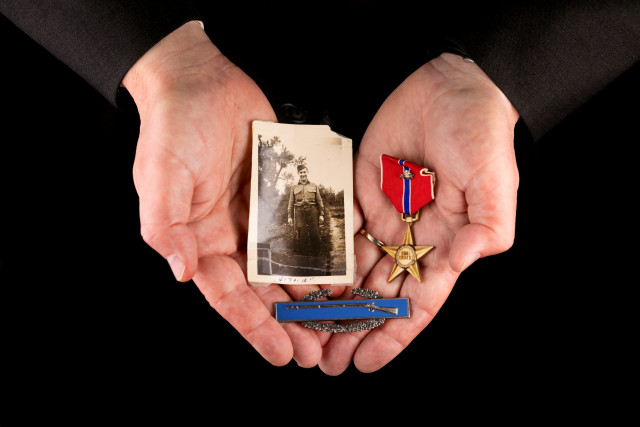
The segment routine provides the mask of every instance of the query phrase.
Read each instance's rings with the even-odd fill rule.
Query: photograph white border
[[[285,124],[272,122],[254,121],[252,125],[252,152],[251,187],[247,247],[247,279],[250,284],[258,286],[272,284],[300,285],[319,284],[352,286],[355,279],[355,261],[353,231],[353,162],[352,141],[334,132],[327,125],[311,125]],[[307,156],[312,181],[321,183],[338,182],[340,187],[344,192],[344,212],[345,274],[292,276],[273,274],[259,274],[258,269],[259,256],[258,218],[260,209],[259,190],[259,163],[258,134],[264,140],[276,136],[295,153],[312,153]],[[339,149],[328,149],[334,147]]]

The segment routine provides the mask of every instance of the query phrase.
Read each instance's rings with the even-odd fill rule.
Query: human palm
[[[402,351],[433,318],[448,296],[460,273],[478,258],[502,252],[511,246],[514,235],[518,175],[513,146],[513,130],[518,115],[504,96],[477,66],[454,55],[444,54],[419,69],[391,94],[379,110],[365,133],[355,160],[355,209],[354,230],[364,228],[379,240],[389,245],[399,245],[407,226],[380,188],[380,155],[385,154],[409,160],[436,172],[435,200],[420,210],[419,220],[412,225],[415,245],[434,245],[434,249],[420,259],[421,283],[406,273],[387,283],[394,260],[366,239],[356,234],[355,246],[358,268],[357,286],[374,289],[386,297],[407,297],[411,305],[411,317],[407,319],[394,319],[373,330],[350,336],[334,335],[324,347],[320,367],[328,374],[339,374],[353,361],[358,369],[367,372],[379,369]]]
[[[275,114],[264,95],[251,79],[222,55],[209,40],[197,23],[191,23],[177,31],[148,52],[124,80],[138,106],[141,123],[133,174],[140,201],[141,232],[145,241],[168,261],[177,279],[181,281],[193,280],[214,309],[227,320],[271,363],[281,365],[287,363],[295,353],[301,364],[316,364],[319,358],[320,346],[316,333],[296,325],[282,326],[274,319],[270,309],[275,301],[288,300],[289,296],[281,286],[253,287],[248,284],[243,269],[246,264],[246,246],[250,196],[251,154],[250,125],[253,120],[275,120]],[[292,292],[296,297],[301,290]]]

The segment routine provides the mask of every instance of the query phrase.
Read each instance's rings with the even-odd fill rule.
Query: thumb
[[[469,218],[469,223],[462,227],[456,234],[449,253],[449,261],[451,268],[460,273],[479,258],[497,254],[507,251],[513,244],[515,236],[516,209],[518,181],[517,174],[502,174],[496,173],[487,175],[477,180],[467,191],[465,196],[468,202],[467,210]]]
[[[141,234],[145,242],[166,259],[176,279],[182,282],[190,280],[197,271],[198,258],[196,237],[187,225],[189,218],[194,185],[191,175],[182,162],[177,161],[170,156],[159,153],[137,156],[134,166],[134,181],[139,198],[139,208],[141,227]]]
[[[451,268],[460,273],[467,268],[479,258],[497,254],[506,251],[511,247],[514,240],[500,235],[494,230],[482,224],[468,224],[458,231],[451,247],[449,255],[449,260]]]

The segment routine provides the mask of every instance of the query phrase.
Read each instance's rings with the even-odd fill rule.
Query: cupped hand
[[[167,260],[177,280],[184,281],[193,280],[214,309],[233,325],[265,359],[275,365],[284,365],[293,357],[303,366],[314,366],[319,359],[321,349],[317,334],[298,325],[281,325],[272,317],[273,302],[290,300],[289,294],[280,286],[254,287],[248,284],[243,270],[246,263],[246,246],[250,193],[251,155],[250,129],[252,120],[277,121],[268,101],[257,85],[214,46],[198,22],[193,21],[179,28],[157,44],[134,65],[122,81],[137,104],[141,125],[133,171],[134,180],[140,203],[141,234],[146,242]],[[292,292],[303,293],[307,289]]]
[[[406,225],[380,188],[380,154],[386,154],[411,161],[436,172],[435,200],[421,209],[419,219],[412,227],[416,245],[434,245],[434,249],[419,260],[421,281],[406,273],[387,283],[394,259],[358,233],[354,236],[358,270],[357,286],[374,289],[387,298],[396,297],[410,298],[411,318],[389,320],[376,329],[348,335],[335,334],[324,347],[320,367],[326,374],[337,375],[344,371],[352,360],[358,370],[369,372],[379,369],[401,352],[432,320],[450,293],[460,273],[479,258],[502,252],[512,247],[515,231],[516,201],[519,178],[513,144],[513,133],[518,114],[504,95],[477,65],[452,54],[443,54],[424,65],[405,80],[387,99],[376,114],[365,133],[355,160],[355,210],[354,231],[364,227],[370,234],[388,245],[400,245]]]

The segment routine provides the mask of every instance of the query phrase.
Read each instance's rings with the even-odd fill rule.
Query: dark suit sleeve
[[[404,5],[390,5],[377,2],[361,2],[344,28],[359,28],[349,33],[382,47],[370,55],[358,55],[359,49],[352,49],[345,58],[363,58],[362,63],[383,57],[381,53],[396,52],[385,62],[397,65],[401,56],[416,67],[443,51],[457,52],[472,58],[509,98],[534,138],[538,139],[559,122],[635,64],[640,57],[640,2],[636,0],[596,0],[516,1],[502,2],[486,0],[481,2],[433,6],[420,10]],[[1,0],[0,11],[37,42],[76,72],[116,106],[119,82],[137,59],[162,38],[187,21],[201,18],[202,2],[158,0]],[[228,6],[230,12],[216,15],[239,17],[227,23],[225,19],[214,21],[216,32],[213,41],[231,55],[231,59],[254,74],[245,58],[259,57],[260,49],[243,45],[234,51],[236,39],[264,46],[265,22],[277,30],[274,36],[291,35],[291,24],[277,19],[286,11],[296,11],[301,2],[285,2],[266,3],[259,13],[253,12],[258,25],[245,25],[246,5]],[[319,32],[298,37],[305,40],[319,36],[323,38],[344,32],[325,31],[327,23],[346,13],[344,9],[333,8],[325,13],[326,21]],[[382,19],[375,21],[360,11],[367,4],[377,4]],[[304,25],[319,12],[316,2],[311,2],[313,13],[299,18]],[[303,49],[312,51],[315,57],[328,50],[308,43]],[[260,31],[260,43],[245,35],[249,31]],[[386,90],[384,78],[376,81],[376,90]],[[340,46],[333,46],[331,59],[340,53]],[[263,64],[257,64],[255,75],[265,72]],[[297,46],[285,37],[285,46]],[[210,2],[217,11],[219,2]],[[374,61],[377,68],[384,61]]]
[[[120,82],[128,70],[144,53],[165,36],[186,22],[197,18],[195,10],[184,1],[178,2],[159,0],[78,0],[70,1],[48,0],[1,0],[0,5],[0,12],[33,39],[78,74],[102,94],[108,100],[116,106]]]
[[[623,1],[565,1],[559,0],[554,2],[516,1],[506,3],[477,2],[477,9],[467,9],[455,14],[441,29],[444,36],[441,40],[444,50],[460,53],[473,59],[503,91],[517,110],[534,138],[538,139],[559,122],[635,64],[640,58],[640,4],[637,0]]]

